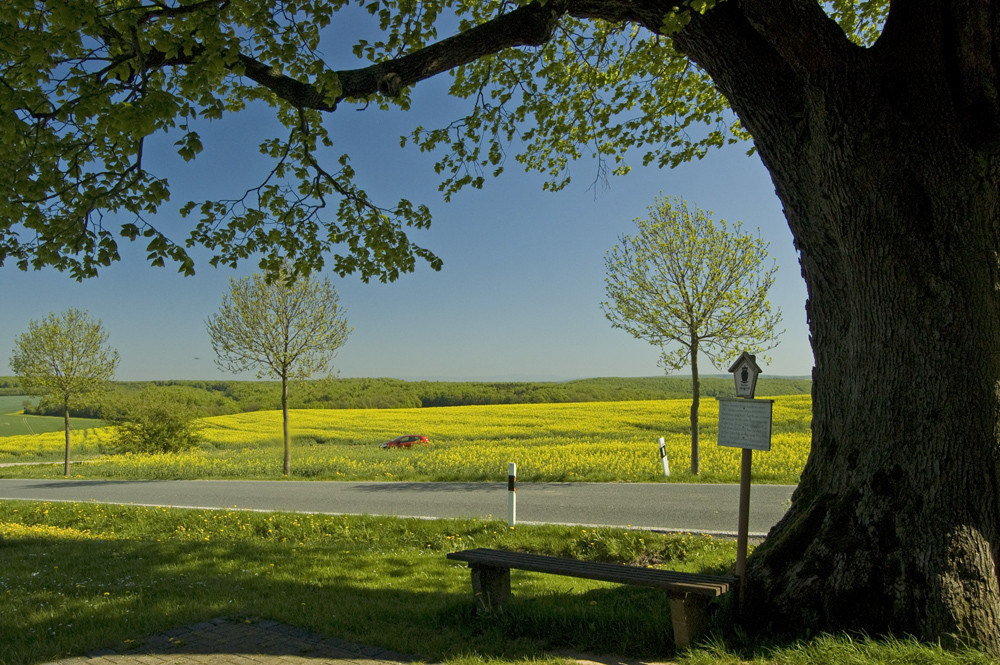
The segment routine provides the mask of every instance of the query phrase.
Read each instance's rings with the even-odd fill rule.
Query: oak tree
[[[30,320],[27,330],[17,337],[9,362],[11,368],[18,377],[23,391],[29,395],[50,396],[60,404],[64,420],[64,475],[68,477],[70,466],[70,408],[90,404],[99,398],[113,377],[119,358],[118,352],[108,345],[108,336],[99,319],[92,319],[85,310],[71,308],[61,314],[51,313],[41,321]]]
[[[649,209],[649,217],[636,219],[636,235],[621,234],[618,244],[605,256],[607,300],[601,306],[612,325],[661,348],[662,367],[669,372],[690,366],[692,380],[691,429],[691,473],[700,474],[699,435],[699,354],[703,354],[717,367],[723,368],[743,351],[755,354],[776,347],[781,316],[779,310],[772,310],[767,294],[774,281],[777,267],[773,260],[768,268],[768,244],[759,237],[744,233],[738,221],[731,229],[724,220],[714,221],[710,214],[677,198],[672,200],[659,197]]]
[[[237,280],[230,280],[230,290],[224,296],[218,313],[209,317],[206,323],[212,346],[217,356],[216,363],[220,368],[236,372],[256,370],[258,377],[271,376],[281,381],[281,402],[284,448],[283,475],[290,475],[291,452],[288,405],[288,383],[290,379],[307,378],[316,373],[328,371],[334,354],[346,342],[350,331],[336,290],[328,279],[319,280],[310,276],[300,276],[295,280],[283,271],[275,279],[259,273]]]
[[[65,0],[7,0],[0,4],[0,141],[0,259],[25,268],[55,266],[82,277],[117,259],[118,238],[144,239],[152,263],[174,259],[186,273],[194,269],[188,245],[209,247],[216,263],[230,264],[257,254],[272,273],[287,256],[300,271],[331,262],[335,271],[389,280],[423,260],[439,268],[437,256],[408,242],[405,226],[426,226],[430,211],[410,202],[378,203],[357,186],[348,155],[328,163],[317,155],[335,141],[322,116],[352,107],[410,106],[410,88],[427,78],[451,71],[451,94],[469,100],[469,114],[439,127],[416,128],[404,142],[439,152],[446,196],[504,168],[508,156],[548,175],[549,188],[564,185],[571,158],[593,155],[604,172],[625,172],[628,149],[640,145],[646,162],[671,165],[747,136],[770,174],[800,254],[813,352],[813,448],[788,514],[750,558],[744,587],[747,616],[796,630],[895,631],[934,640],[973,640],[1000,652],[1000,389],[1000,35],[996,2],[849,0],[428,0],[420,3],[370,0],[363,6],[377,19],[373,34],[344,34],[358,23],[334,21],[351,8],[347,0]],[[265,181],[212,201],[193,201],[181,210],[194,218],[188,238],[170,238],[156,227],[154,215],[170,193],[170,185],[143,156],[148,137],[165,134],[184,158],[196,159],[201,148],[198,122],[239,112],[249,104],[269,104],[287,132],[256,140],[275,165]],[[353,41],[361,66],[324,60],[323,40]]]

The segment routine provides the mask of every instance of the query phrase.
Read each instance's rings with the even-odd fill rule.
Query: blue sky
[[[341,108],[327,122],[335,145],[330,159],[348,151],[361,183],[372,196],[391,204],[401,197],[429,204],[435,217],[431,229],[411,232],[411,240],[436,252],[445,262],[440,273],[423,266],[392,284],[362,283],[357,277],[329,275],[339,293],[353,331],[333,362],[340,376],[459,380],[555,380],[607,376],[651,376],[660,374],[658,349],[610,326],[599,306],[604,297],[604,256],[621,234],[634,232],[634,218],[644,216],[657,195],[677,196],[728,221],[742,220],[746,229],[759,228],[780,268],[770,300],[782,310],[785,331],[763,372],[773,376],[809,376],[813,363],[804,313],[805,291],[791,237],[766,170],[742,145],[715,151],[701,161],[671,169],[643,168],[636,159],[631,175],[610,180],[610,188],[593,187],[596,165],[584,159],[571,165],[574,180],[561,193],[542,192],[540,175],[523,173],[511,158],[508,170],[481,190],[464,191],[445,204],[438,193],[433,156],[399,148],[399,137],[418,123],[431,124],[458,117],[462,106],[453,100],[442,103],[441,82],[429,81],[415,88],[411,113]],[[203,253],[194,277],[181,277],[172,267],[152,268],[145,263],[142,246],[122,243],[123,261],[82,284],[55,270],[23,273],[10,265],[2,267],[0,349],[8,353],[29,321],[72,307],[84,308],[102,321],[121,357],[118,380],[237,378],[216,368],[204,321],[216,311],[230,279],[254,272],[254,260],[235,270],[210,268]],[[206,149],[196,161],[187,164],[164,148],[151,153],[173,188],[172,204],[153,221],[178,240],[186,236],[186,223],[172,211],[190,198],[240,195],[264,169],[255,147],[270,134],[268,113],[253,110],[213,123],[201,130]],[[723,372],[704,362],[702,374]]]

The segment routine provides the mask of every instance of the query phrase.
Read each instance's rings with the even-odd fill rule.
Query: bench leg
[[[470,564],[472,588],[479,607],[486,610],[494,609],[503,605],[511,595],[510,576],[510,568],[504,568],[474,564]]]
[[[679,593],[670,595],[671,620],[674,634],[674,641],[677,648],[687,648],[698,635],[702,629],[707,611],[708,599],[700,595]]]

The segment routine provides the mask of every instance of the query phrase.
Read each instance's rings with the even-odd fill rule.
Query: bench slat
[[[609,582],[665,589],[673,592],[692,593],[709,597],[719,596],[729,591],[736,578],[725,576],[716,576],[606,563],[583,561],[535,554],[478,548],[470,550],[447,553],[447,559],[464,561],[472,565],[482,565],[501,568],[510,568],[591,579]]]

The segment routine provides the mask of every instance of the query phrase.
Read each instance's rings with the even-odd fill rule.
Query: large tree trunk
[[[1000,355],[995,228],[1000,211],[996,188],[980,186],[989,181],[984,164],[924,145],[920,155],[893,154],[885,144],[858,159],[863,144],[795,183],[780,182],[790,223],[803,230],[797,235],[809,294],[809,311],[816,364],[814,372],[813,449],[790,511],[750,563],[747,601],[761,616],[787,623],[806,617],[817,628],[857,627],[872,632],[889,630],[932,638],[964,633],[996,643],[1000,610],[997,575],[998,521],[1000,517],[997,432]],[[867,125],[871,135],[856,138],[871,147],[874,134],[892,135],[898,116]],[[821,190],[806,194],[806,180],[825,183]],[[965,185],[953,185],[959,173]]]
[[[982,92],[997,80],[986,46],[983,60],[970,62],[976,36],[991,43],[994,22],[983,17],[949,16],[950,4],[924,3],[925,15],[892,16],[878,45],[870,50],[832,41],[830,24],[807,16],[793,37],[742,13],[751,3],[726,2],[695,25],[677,42],[712,74],[750,131],[772,177],[800,252],[815,361],[813,392],[813,447],[790,510],[749,559],[745,592],[746,621],[800,631],[859,629],[871,634],[890,632],[935,640],[976,642],[1000,652],[1000,447],[998,443],[1000,359],[1000,231],[997,97]]]

